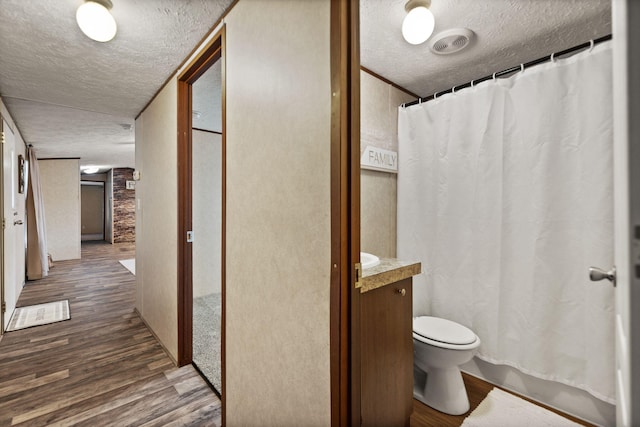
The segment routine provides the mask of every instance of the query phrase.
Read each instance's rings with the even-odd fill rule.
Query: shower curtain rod
[[[554,59],[595,45],[612,39],[612,35],[610,34],[590,41],[544,57],[513,67],[509,68],[481,78],[473,80],[464,84],[456,86],[450,89],[438,92],[428,97],[421,97],[414,101],[402,104],[403,108],[432,100],[447,93],[452,93],[461,89],[471,87],[477,84],[488,80],[493,79],[525,69]]]

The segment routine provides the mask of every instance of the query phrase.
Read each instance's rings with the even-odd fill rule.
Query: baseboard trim
[[[154,331],[146,321],[139,311],[137,307],[133,309],[135,310],[134,311],[138,316],[146,327],[154,337],[161,347],[165,353],[177,368],[178,364],[176,360],[171,354],[165,346],[162,341],[156,334]]]

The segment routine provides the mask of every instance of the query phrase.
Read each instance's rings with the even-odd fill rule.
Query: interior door
[[[221,347],[222,303],[222,117],[222,60],[218,59],[192,85],[191,173],[192,191],[192,282],[193,304],[193,350],[192,361],[218,393],[222,393]]]
[[[15,267],[16,263],[16,249],[17,245],[14,221],[17,221],[17,178],[15,146],[15,138],[13,132],[4,119],[2,121],[2,129],[4,137],[4,143],[2,144],[3,158],[2,167],[3,165],[3,217],[4,221],[3,234],[3,274],[4,280],[3,284],[4,290],[3,300],[6,304],[6,310],[3,316],[3,325],[5,329],[15,308],[17,297],[16,271]]]
[[[640,147],[638,143],[640,135],[640,52],[635,47],[640,40],[640,26],[636,25],[640,17],[640,3],[635,0],[612,1],[614,55],[613,60],[614,120],[614,182],[615,260],[617,271],[615,298],[616,319],[615,324],[616,350],[617,426],[640,426],[640,326]]]

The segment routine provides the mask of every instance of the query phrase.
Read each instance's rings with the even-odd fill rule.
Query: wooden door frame
[[[331,400],[331,426],[343,426],[360,425],[360,292],[355,287],[355,264],[360,262],[360,72],[359,45],[359,5],[357,1],[345,0],[331,0],[331,78],[332,100],[331,141],[331,274],[330,318]]]
[[[177,362],[180,367],[191,363],[193,354],[193,286],[192,245],[186,241],[186,232],[192,230],[192,157],[192,84],[217,61],[222,61],[222,89],[221,93],[222,117],[222,169],[221,190],[222,198],[221,221],[221,333],[221,347],[222,415],[224,421],[225,401],[225,377],[224,372],[226,352],[225,340],[226,256],[226,121],[225,58],[224,54],[225,38],[225,26],[213,36],[211,40],[193,60],[189,63],[178,77],[178,148],[177,152],[178,170],[178,272],[177,276],[178,308],[178,339]]]
[[[0,179],[0,213],[4,219],[4,196],[5,198],[4,189],[4,116],[0,113],[0,135],[2,140],[0,144],[0,160],[2,179]],[[5,230],[5,226],[0,232],[0,302],[4,308],[6,307],[5,294],[5,265],[4,258]],[[0,337],[4,336],[5,328],[5,310],[0,309]]]

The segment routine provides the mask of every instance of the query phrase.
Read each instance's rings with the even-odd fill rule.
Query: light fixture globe
[[[98,166],[94,166],[90,165],[92,166],[83,166],[81,167],[81,171],[86,174],[94,174],[98,172],[99,172],[100,168]]]
[[[88,0],[77,9],[76,18],[78,25],[84,34],[95,41],[102,42],[107,42],[113,39],[117,31],[117,25],[113,17],[106,6],[93,0]],[[105,3],[110,7],[110,2]]]
[[[402,33],[405,40],[409,43],[415,45],[423,43],[430,37],[434,30],[435,26],[435,19],[432,13],[428,8],[430,5],[430,1],[422,1],[410,0],[405,7],[408,13],[407,14],[403,21],[402,28]]]

